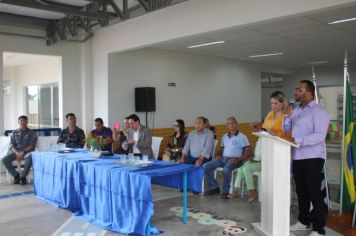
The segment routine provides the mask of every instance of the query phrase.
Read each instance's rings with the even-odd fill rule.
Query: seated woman
[[[183,120],[179,119],[177,120],[176,120],[173,126],[174,127],[174,131],[173,135],[169,137],[169,141],[168,142],[167,147],[162,157],[163,162],[164,161],[170,161],[175,162],[180,158],[182,154],[182,150],[184,146],[186,141],[187,135],[185,131],[185,125]]]
[[[275,135],[282,138],[286,138],[290,137],[290,133],[284,132],[282,125],[284,112],[283,112],[285,105],[285,98],[283,93],[279,91],[276,91],[271,94],[270,98],[271,102],[271,111],[267,115],[262,125],[262,129],[272,135]],[[238,196],[237,188],[241,186],[241,181],[244,177],[248,190],[250,191],[249,195],[248,202],[252,202],[255,200],[257,191],[253,181],[253,172],[261,170],[261,162],[260,164],[261,156],[261,143],[260,139],[256,144],[255,156],[254,159],[247,162],[240,167],[234,185],[235,191],[227,197],[232,198]],[[252,129],[255,133],[260,128],[258,124],[253,124]]]

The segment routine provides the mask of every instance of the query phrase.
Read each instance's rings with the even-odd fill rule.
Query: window
[[[58,88],[58,83],[52,83],[50,84],[46,84],[29,86],[25,87],[26,108],[26,112],[29,119],[29,128],[46,128],[59,127],[59,121]]]

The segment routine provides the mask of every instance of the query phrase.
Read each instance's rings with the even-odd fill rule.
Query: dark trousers
[[[200,158],[198,157],[186,156],[185,161],[184,159],[184,164],[190,164],[195,165],[195,162]],[[207,162],[211,160],[211,156],[209,159],[205,158],[204,159],[202,163],[202,165]]]
[[[325,223],[326,207],[324,202],[323,195],[321,188],[321,183],[324,178],[323,173],[324,163],[324,159],[320,158],[312,158],[314,159],[296,160],[293,161],[293,175],[296,187],[296,192],[298,197],[298,201],[299,213],[298,220],[303,224],[308,225],[313,222],[313,230],[325,235],[325,229],[324,231]],[[312,215],[310,212],[310,203],[312,203],[313,207]]]

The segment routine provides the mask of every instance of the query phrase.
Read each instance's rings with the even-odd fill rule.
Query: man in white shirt
[[[141,124],[140,125],[140,120],[138,116],[135,114],[131,114],[128,118],[130,128],[128,131],[128,138],[127,140],[128,148],[132,153],[140,155],[147,155],[152,158],[154,157],[152,149],[152,137],[151,130]]]

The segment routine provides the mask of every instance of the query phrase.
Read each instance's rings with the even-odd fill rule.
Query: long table
[[[74,152],[65,154],[56,152],[33,152],[34,188],[37,197],[50,203],[57,207],[67,208],[75,214],[100,227],[124,234],[149,235],[150,221],[154,213],[151,184],[158,184],[174,188],[183,188],[183,209],[187,206],[186,196],[187,189],[201,193],[201,186],[203,175],[203,169],[192,165],[188,165],[157,161],[152,165],[145,167],[130,166],[118,163],[118,156],[102,159],[92,158],[87,151],[79,149]],[[183,213],[183,222],[186,223],[186,209]]]

